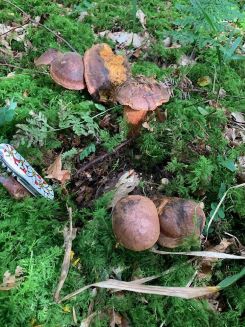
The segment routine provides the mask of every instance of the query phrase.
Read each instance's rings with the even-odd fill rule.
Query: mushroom
[[[137,195],[130,195],[119,200],[114,208],[112,218],[112,224],[114,233],[119,243],[123,245],[126,248],[135,251],[142,251],[151,248],[157,241],[159,237],[160,230],[159,221],[158,215],[156,207],[152,201],[148,198],[143,196]]]
[[[125,119],[130,126],[130,130],[129,134],[135,135],[138,133],[142,123],[145,119],[148,112],[153,111],[159,106],[169,101],[170,95],[167,88],[155,80],[156,79],[139,76],[134,78],[129,78],[125,83],[118,87],[116,96],[116,100],[122,105],[124,106],[124,115]]]
[[[84,61],[85,79],[88,91],[91,95],[103,102],[105,102],[109,100],[113,100],[114,89],[118,86],[125,82],[128,77],[129,73],[129,69],[127,61],[123,56],[119,55],[115,55],[109,45],[103,43],[101,44],[97,44],[92,47],[85,52],[84,57]]]
[[[156,202],[160,223],[160,234],[158,242],[161,246],[170,248],[174,248],[181,245],[187,236],[188,237],[194,235],[200,237],[204,226],[206,218],[200,203],[199,204],[194,201],[175,197],[164,197]]]
[[[59,56],[64,55],[61,52],[56,49],[50,48],[39,57],[38,58],[34,60],[34,62],[36,66],[45,65],[50,65],[54,59],[58,58]]]
[[[67,89],[74,90],[81,90],[85,88],[84,77],[84,67],[83,60],[82,56],[77,53],[73,52],[68,52],[63,54],[58,51],[54,49],[50,49],[34,61],[37,66],[42,65],[50,65],[50,73],[53,80],[58,84],[62,86]]]

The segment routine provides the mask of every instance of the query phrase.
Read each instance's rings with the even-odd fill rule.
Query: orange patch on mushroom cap
[[[126,80],[129,71],[127,62],[124,57],[115,55],[110,47],[106,44],[96,44],[85,52],[84,57],[85,79],[88,91],[91,95],[97,97],[100,101],[105,102],[109,101],[114,99],[115,88]]]
[[[99,52],[100,55],[104,62],[104,64],[109,74],[109,78],[111,82],[114,86],[117,86],[125,82],[128,76],[128,68],[124,57],[120,55],[115,55],[112,50],[107,44],[103,44]]]

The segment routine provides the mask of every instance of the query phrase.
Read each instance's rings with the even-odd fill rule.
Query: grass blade
[[[207,251],[199,251],[181,252],[177,252],[161,251],[153,249],[151,250],[154,254],[155,253],[163,255],[183,255],[190,256],[203,257],[207,257],[221,259],[234,259],[238,260],[245,259],[245,256],[240,256],[229,254],[217,252]]]

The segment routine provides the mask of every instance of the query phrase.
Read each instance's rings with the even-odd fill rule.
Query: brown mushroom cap
[[[135,251],[140,251],[145,250],[151,248],[155,244],[158,239],[160,231],[159,220],[157,211],[156,207],[152,201],[148,198],[143,196],[137,195],[130,195],[118,201],[113,211],[112,222],[113,230],[118,242],[122,244],[126,248]]]
[[[68,89],[75,90],[80,90],[85,88],[84,77],[84,69],[83,60],[82,56],[77,53],[73,52],[69,52],[57,57],[51,63],[50,72],[51,76],[56,83]]]
[[[121,104],[135,110],[149,111],[153,111],[160,105],[169,101],[170,95],[167,88],[165,88],[162,84],[158,83],[155,79],[139,76],[134,78],[130,78],[123,84],[117,89],[116,100]]]
[[[113,92],[113,88],[125,82],[127,78],[129,73],[128,64],[125,58],[119,55],[115,55],[109,45],[105,44],[96,44],[85,52],[84,57],[85,79],[87,87],[89,92],[92,96],[99,97],[100,101],[106,101],[110,94],[108,96],[107,92],[111,93]]]
[[[41,56],[34,60],[34,62],[36,66],[45,65],[50,65],[54,59],[55,59],[62,55],[62,53],[56,49],[50,48],[52,49],[49,49],[41,55]]]
[[[206,219],[205,214],[199,204],[191,200],[187,200],[175,197],[172,198],[168,197],[163,197],[158,203],[157,205],[160,223],[160,235],[158,241],[159,244],[165,247],[172,248],[176,247],[182,244],[185,238],[189,236],[196,235],[198,238],[202,232]]]

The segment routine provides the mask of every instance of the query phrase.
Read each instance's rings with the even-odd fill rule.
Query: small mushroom
[[[123,245],[126,248],[135,251],[142,251],[151,248],[157,241],[159,237],[160,230],[159,221],[158,215],[156,207],[152,201],[148,198],[143,196],[137,195],[130,195],[119,200],[114,208],[112,218],[112,224],[114,233],[119,243]]]
[[[64,55],[61,52],[56,49],[50,48],[52,49],[49,49],[39,57],[38,58],[34,60],[35,65],[37,66],[46,65],[50,65],[54,59],[59,58],[57,57]]]
[[[105,102],[109,100],[112,100],[115,87],[119,86],[128,79],[129,71],[127,60],[123,56],[119,55],[115,55],[109,45],[103,43],[101,44],[97,44],[92,47],[85,52],[84,57],[85,80],[89,93],[100,101]]]
[[[170,248],[174,248],[181,245],[187,236],[188,237],[194,235],[200,237],[201,234],[204,227],[206,218],[201,206],[202,205],[193,201],[175,197],[163,197],[163,198],[155,202],[158,212],[160,223],[160,234],[158,242],[161,246]]]
[[[124,116],[131,129],[130,134],[137,135],[142,123],[145,119],[147,113],[155,110],[159,106],[169,101],[170,95],[167,88],[165,88],[162,84],[158,83],[155,79],[139,76],[134,78],[130,78],[123,84],[117,89],[116,100],[124,106]]]
[[[53,49],[49,49],[43,54],[38,58],[35,61],[36,66],[45,65],[50,65],[50,73],[53,80],[58,84],[62,86],[67,89],[74,90],[81,90],[85,88],[84,75],[84,67],[83,60],[82,56],[77,53],[73,52],[68,52],[63,54],[57,50]]]

